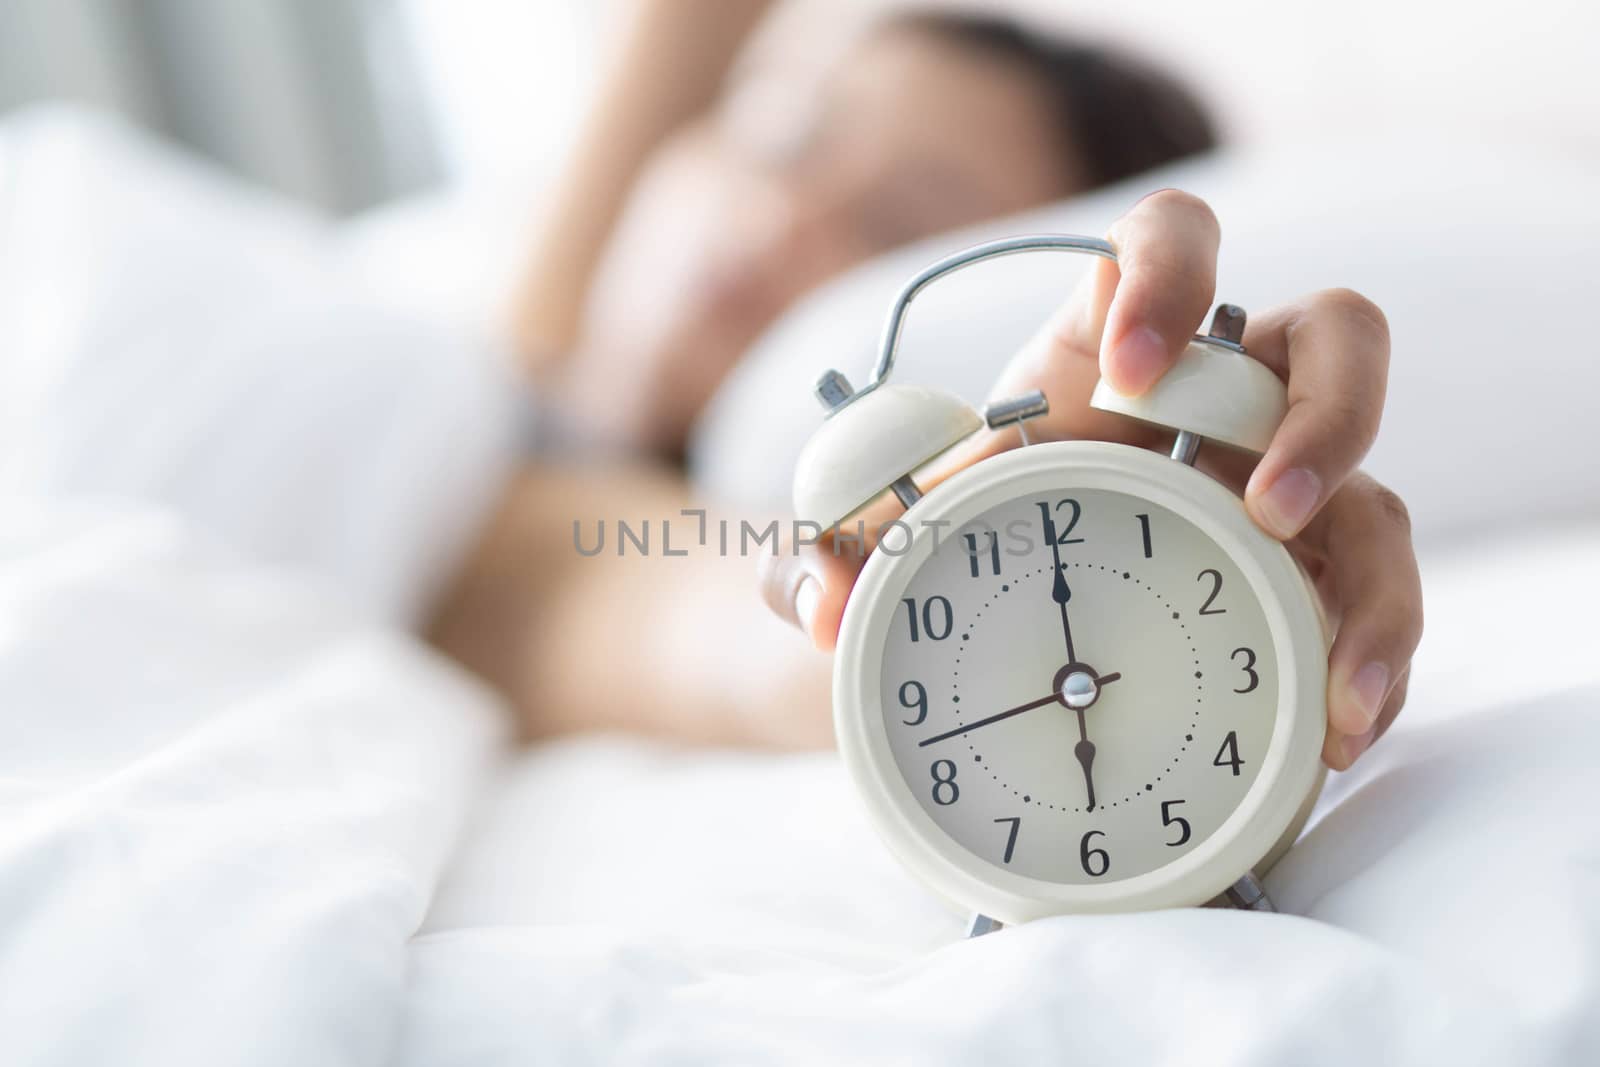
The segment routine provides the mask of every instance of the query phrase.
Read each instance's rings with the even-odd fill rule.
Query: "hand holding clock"
[[[1256,525],[1285,543],[1313,576],[1339,632],[1329,656],[1328,733],[1323,760],[1334,769],[1345,769],[1388,728],[1404,704],[1408,668],[1422,630],[1421,590],[1406,511],[1399,498],[1356,468],[1378,432],[1386,385],[1389,339],[1386,321],[1376,305],[1347,289],[1329,289],[1254,315],[1243,338],[1248,351],[1287,382],[1289,410],[1264,457],[1203,449],[1199,466],[1240,492]],[[1100,376],[1125,395],[1143,393],[1173,365],[1213,303],[1219,226],[1208,205],[1188,194],[1165,189],[1145,198],[1114,223],[1108,235],[1119,262],[1100,260],[1057,315],[1012,359],[995,388],[995,396],[1013,396],[1042,387],[1051,399],[1049,415],[1030,424],[1030,431],[1046,439],[1088,438],[1165,448],[1169,435],[1090,408],[1086,402]],[[777,613],[801,625],[819,648],[833,647],[851,586],[864,561],[854,552],[833,553],[826,544],[800,553],[761,557],[763,594]],[[1016,445],[1015,431],[984,431],[942,459],[940,477]],[[1077,755],[1090,786],[1092,755],[1084,735]],[[1064,637],[1072,653],[1066,598],[1058,598]]]

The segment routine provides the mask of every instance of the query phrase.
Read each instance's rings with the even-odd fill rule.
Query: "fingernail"
[[[1341,742],[1341,750],[1347,767],[1353,764],[1364,752],[1370,745],[1373,739],[1373,732],[1369,731],[1363,734],[1345,737]]]
[[[1380,662],[1372,662],[1365,665],[1350,678],[1347,686],[1351,703],[1359,710],[1365,727],[1370,728],[1376,721],[1387,693],[1390,673],[1386,665]]]
[[[1320,479],[1312,471],[1302,468],[1294,468],[1281,474],[1258,499],[1257,506],[1270,531],[1282,540],[1297,535],[1309,518],[1320,497]]]
[[[815,578],[807,576],[802,581],[796,593],[795,600],[796,615],[802,627],[809,635],[812,631],[822,592],[820,585]]]
[[[1150,327],[1140,326],[1130,330],[1119,340],[1102,370],[1112,388],[1123,396],[1138,396],[1145,392],[1163,372],[1168,360],[1168,346],[1160,334]]]

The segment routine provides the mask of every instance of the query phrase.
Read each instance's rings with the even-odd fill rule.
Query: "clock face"
[[[1086,488],[1018,494],[963,525],[939,532],[939,546],[883,604],[893,601],[877,687],[890,752],[906,788],[940,829],[967,851],[998,868],[1034,879],[1072,885],[1113,883],[1159,869],[1198,847],[1225,822],[1249,791],[1268,751],[1278,706],[1279,674],[1274,642],[1256,592],[1222,548],[1178,513],[1126,492]]]

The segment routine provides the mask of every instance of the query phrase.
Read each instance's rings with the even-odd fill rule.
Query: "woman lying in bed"
[[[749,560],[693,545],[687,559],[578,553],[573,522],[663,520],[692,503],[685,481],[671,468],[699,411],[747,346],[804,292],[848,267],[909,240],[1060,199],[1212,146],[1205,113],[1175,84],[1105,52],[1040,41],[998,21],[923,15],[892,21],[868,37],[829,80],[815,113],[791,125],[713,105],[724,72],[766,4],[683,5],[641,2],[587,138],[580,144],[523,287],[515,331],[542,398],[540,439],[563,443],[563,465],[537,462],[522,474],[435,621],[436,642],[509,696],[529,737],[587,729],[632,729],[699,742],[822,746],[830,741],[827,657],[788,638],[751,594]],[[1256,317],[1245,340],[1253,353],[1289,381],[1292,412],[1257,468],[1217,471],[1243,492],[1252,516],[1308,561],[1341,628],[1331,659],[1327,763],[1345,768],[1388,726],[1404,701],[1406,670],[1420,634],[1420,590],[1402,505],[1355,469],[1376,433],[1385,387],[1388,338],[1382,312],[1355,294],[1334,289]],[[1087,395],[1102,372],[1123,392],[1140,392],[1162,374],[1210,309],[1219,231],[1208,207],[1171,190],[1145,198],[1111,228],[1122,268],[1104,262],[1002,374],[1000,394],[1044,387],[1053,400],[1046,435],[1124,439],[1125,428],[1087,408]],[[763,558],[766,601],[825,650],[831,647],[859,558],[818,551]],[[572,450],[632,455],[631,464],[571,467]],[[954,462],[963,464],[1006,445],[987,434]]]

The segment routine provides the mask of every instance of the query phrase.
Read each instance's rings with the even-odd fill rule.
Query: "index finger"
[[[1292,306],[1269,313],[1245,333],[1250,352],[1286,380],[1289,407],[1266,452],[1251,476],[1245,492],[1246,506],[1260,525],[1282,540],[1296,536],[1353,473],[1375,440],[1384,404],[1390,344],[1386,319],[1374,303],[1348,289],[1321,291]]]
[[[1220,228],[1211,208],[1194,195],[1166,188],[1146,197],[1113,224],[1107,236],[1117,253],[1120,276],[1106,314],[1100,347],[1100,372],[1113,389],[1125,396],[1141,395],[1175,363],[1209,310],[1214,296]]]

